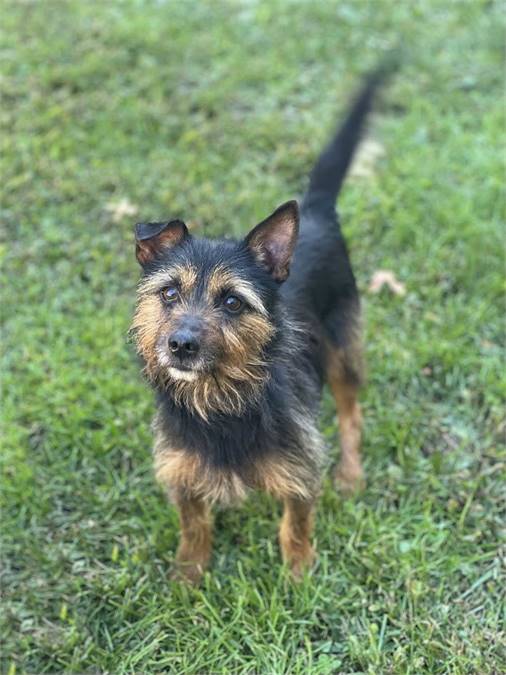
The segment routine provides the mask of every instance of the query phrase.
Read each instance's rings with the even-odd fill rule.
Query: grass
[[[475,0],[275,2],[6,2],[2,6],[2,257],[3,317],[2,660],[4,673],[340,673],[500,673],[506,671],[504,619],[504,397],[504,161],[503,17],[500,2]],[[364,394],[368,488],[362,496],[346,501],[326,485],[315,528],[320,559],[312,575],[294,588],[281,566],[276,541],[277,503],[257,494],[242,509],[219,512],[213,570],[199,590],[187,590],[167,580],[177,540],[177,517],[153,482],[150,458],[152,399],[126,338],[138,272],[131,247],[134,220],[183,216],[197,233],[239,235],[283,201],[302,192],[313,160],[363,73],[400,42],[404,65],[383,98],[372,132],[386,150],[371,176],[349,180],[339,205],[365,303],[369,384]],[[405,297],[366,293],[372,273],[378,268],[392,269],[407,288]],[[321,422],[333,460],[339,452],[331,399],[326,393]],[[123,199],[138,207],[138,214],[122,215],[113,209]]]

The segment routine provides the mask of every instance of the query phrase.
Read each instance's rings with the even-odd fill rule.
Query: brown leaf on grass
[[[393,294],[400,296],[404,296],[406,292],[405,285],[397,279],[394,273],[389,270],[376,270],[373,275],[369,287],[369,292],[377,294],[381,291],[385,285]]]
[[[135,216],[138,212],[138,207],[129,201],[129,200],[125,198],[120,200],[107,203],[105,208],[111,215],[113,221],[117,223],[121,221],[124,217],[129,216]]]

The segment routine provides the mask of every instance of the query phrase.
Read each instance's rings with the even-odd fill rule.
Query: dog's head
[[[192,237],[181,220],[136,225],[136,256],[143,270],[133,328],[138,350],[144,360],[148,377],[156,384],[172,392],[177,400],[191,407],[205,419],[212,412],[240,412],[247,396],[252,396],[268,376],[266,353],[276,333],[276,307],[279,284],[287,278],[298,231],[298,207],[294,200],[283,205],[258,225],[241,241],[211,240]]]

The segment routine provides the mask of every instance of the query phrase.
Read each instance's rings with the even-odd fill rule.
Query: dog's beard
[[[207,422],[211,413],[225,413],[240,414],[248,403],[253,403],[259,396],[263,385],[268,378],[266,364],[260,360],[245,365],[243,372],[236,368],[231,369],[232,373],[223,372],[223,368],[218,363],[216,369],[204,368],[202,363],[196,362],[191,369],[181,369],[176,367],[168,354],[162,350],[157,350],[157,359],[158,365],[156,378],[171,395],[177,403],[195,412]]]

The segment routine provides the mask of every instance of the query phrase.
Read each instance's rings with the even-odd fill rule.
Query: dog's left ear
[[[150,262],[166,250],[172,248],[182,242],[189,234],[185,223],[179,220],[175,220],[167,222],[138,223],[135,227],[136,251],[136,256],[139,263],[144,266]]]
[[[256,258],[269,272],[277,282],[281,283],[287,279],[291,260],[297,239],[299,226],[299,211],[297,202],[293,200],[285,203],[273,212],[270,216],[260,223],[247,235],[245,242]]]

